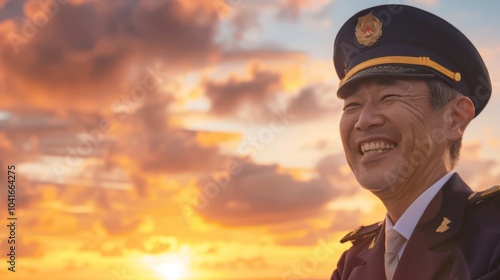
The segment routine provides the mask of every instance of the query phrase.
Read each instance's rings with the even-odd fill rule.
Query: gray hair
[[[434,110],[438,110],[444,107],[448,103],[453,100],[461,96],[461,93],[444,82],[439,79],[428,79],[428,85],[431,96],[431,105]],[[462,142],[462,138],[461,138],[451,143],[449,154],[452,166],[453,167],[458,160],[460,155],[460,151]]]

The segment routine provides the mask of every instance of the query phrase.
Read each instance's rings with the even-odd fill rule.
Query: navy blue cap
[[[406,5],[382,5],[363,10],[351,17],[340,29],[335,40],[333,58],[336,71],[340,81],[337,95],[341,98],[345,98],[346,90],[346,85],[368,78],[377,77],[398,77],[439,78],[473,101],[475,108],[475,117],[479,114],[486,105],[491,95],[492,90],[490,78],[486,67],[478,51],[466,36],[451,24],[439,17],[426,11]]]

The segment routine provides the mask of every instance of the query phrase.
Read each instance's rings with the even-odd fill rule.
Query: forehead
[[[377,92],[387,89],[396,90],[403,92],[408,91],[424,92],[428,92],[428,85],[427,80],[423,79],[419,79],[389,78],[372,78],[355,82],[351,84],[344,86],[339,93],[340,98],[344,100],[350,96],[364,92],[368,92],[373,89],[377,89]]]

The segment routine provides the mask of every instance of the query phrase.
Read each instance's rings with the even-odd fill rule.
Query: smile
[[[369,155],[376,154],[384,152],[391,150],[395,147],[395,144],[387,143],[389,142],[379,141],[376,141],[372,142],[362,143],[360,146],[363,155]]]

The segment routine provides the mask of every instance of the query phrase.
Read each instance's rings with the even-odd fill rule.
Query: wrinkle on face
[[[442,129],[441,111],[433,109],[431,105],[431,95],[426,82],[422,80],[412,79],[370,79],[351,87],[344,102],[344,112],[341,119],[340,126],[341,136],[348,163],[359,182],[363,187],[373,191],[378,191],[396,187],[394,181],[401,185],[409,185],[409,181],[425,176],[434,168],[440,168],[443,161],[441,157],[445,152],[445,143],[439,143],[432,138],[436,130]],[[363,155],[358,147],[360,139],[380,139],[387,142],[396,142],[395,148],[375,155]],[[402,175],[401,166],[410,165],[406,173]]]

